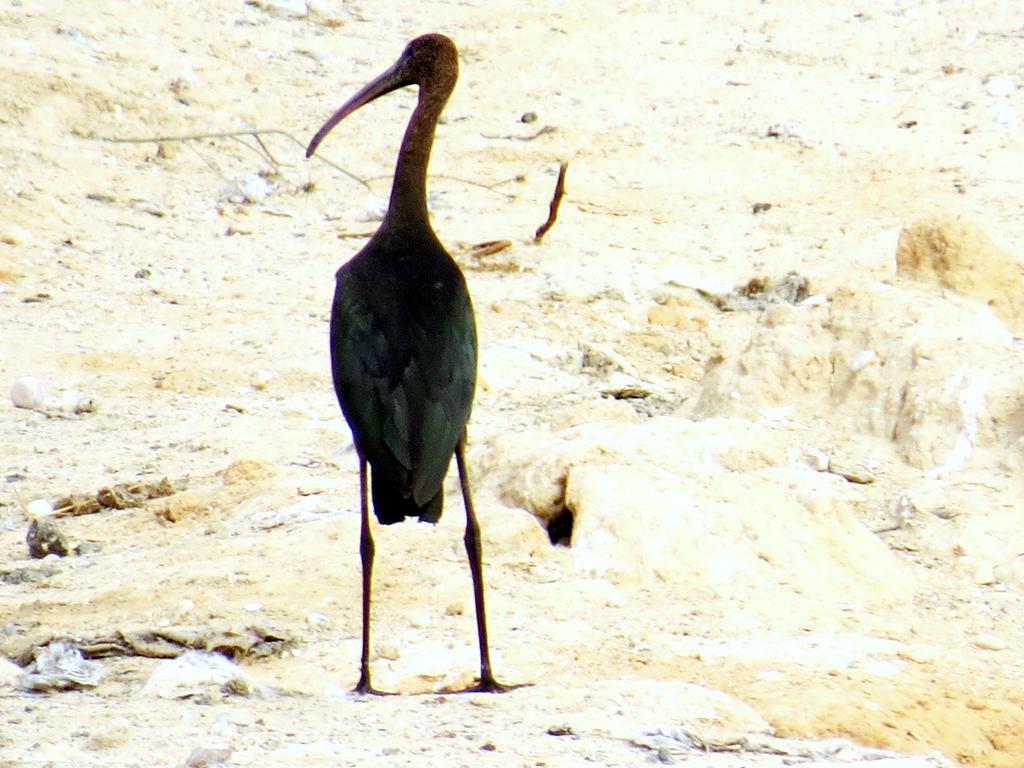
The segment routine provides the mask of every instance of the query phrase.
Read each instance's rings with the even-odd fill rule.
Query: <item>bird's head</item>
[[[409,85],[416,85],[420,87],[419,101],[434,104],[439,112],[453,89],[458,75],[458,54],[454,43],[446,36],[432,32],[410,41],[399,58],[391,67],[365,86],[332,115],[312,139],[306,151],[306,158],[312,156],[320,142],[341,120],[368,103],[390,92]]]

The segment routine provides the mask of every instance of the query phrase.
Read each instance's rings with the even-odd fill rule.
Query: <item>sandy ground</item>
[[[40,410],[0,405],[0,652],[12,659],[55,636],[84,643],[122,631],[269,632],[291,641],[281,655],[241,658],[246,684],[156,692],[144,686],[167,662],[135,655],[106,658],[98,687],[40,695],[0,681],[0,765],[183,765],[195,747],[230,748],[229,765],[638,765],[653,762],[718,765],[1024,765],[1021,536],[1024,392],[1014,274],[991,268],[1008,299],[974,298],[895,274],[898,232],[926,216],[970,219],[1012,255],[1024,236],[1019,204],[1022,21],[1017,2],[721,3],[508,3],[172,2],[75,3],[20,0],[0,9],[0,319],[0,384],[33,375],[48,389]],[[331,388],[325,341],[334,270],[360,247],[386,203],[395,151],[415,92],[391,95],[342,123],[310,162],[301,146],[338,105],[424,31],[446,32],[461,48],[461,80],[438,130],[430,181],[433,226],[463,266],[476,305],[482,355],[469,452],[485,540],[492,649],[499,678],[532,685],[502,697],[436,695],[472,680],[477,654],[456,484],[440,526],[402,525],[378,531],[374,667],[379,685],[416,696],[354,698],[359,639],[356,460]],[[58,521],[81,555],[31,561],[24,538],[44,499],[166,477],[188,487],[170,498]],[[773,284],[791,271],[807,279],[811,296],[728,305],[703,298],[761,278]],[[559,221],[539,246],[531,234],[545,218],[559,160],[570,162]],[[553,546],[541,520],[575,513],[570,546]],[[474,244],[505,238],[510,249],[474,256]],[[154,140],[247,131],[257,137]]]

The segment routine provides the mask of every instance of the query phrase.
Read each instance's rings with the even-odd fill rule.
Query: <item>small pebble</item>
[[[827,472],[829,469],[830,461],[828,453],[815,447],[807,447],[804,451],[803,461],[814,471],[823,472]]]
[[[919,664],[932,664],[936,663],[938,656],[936,649],[927,646],[917,645],[912,645],[899,650],[897,654],[899,658]]]
[[[528,111],[523,114],[520,118],[520,122],[525,124],[529,124],[535,122],[538,118],[536,112]]]
[[[39,499],[32,500],[27,506],[25,511],[33,518],[39,518],[51,514],[53,511],[52,503],[47,499]]]
[[[252,376],[251,385],[254,389],[261,391],[265,390],[269,384],[273,379],[273,375],[270,371],[262,370],[257,372]]]
[[[974,580],[977,585],[989,585],[994,584],[997,580],[994,567],[991,563],[980,563],[974,571]]]
[[[262,611],[264,607],[263,604],[257,601],[247,603],[243,606],[243,610],[247,612],[258,612]]]
[[[27,231],[16,225],[7,225],[0,233],[0,242],[9,245],[19,245],[25,242],[27,238]]]
[[[376,645],[376,653],[378,657],[392,661],[397,660],[400,656],[400,650],[396,644],[389,642],[383,642]]]
[[[851,363],[851,367],[854,372],[858,372],[877,359],[877,355],[873,350],[865,349],[855,354]]]
[[[983,633],[978,635],[974,642],[977,647],[983,649],[996,651],[1005,649],[1007,643],[1001,638],[987,633]]]
[[[240,203],[261,203],[267,199],[271,192],[271,187],[265,178],[255,173],[250,173],[244,175],[234,183],[234,187],[228,197],[231,202]]]
[[[1016,85],[1008,79],[1003,77],[991,77],[985,84],[986,91],[990,96],[1001,97],[1006,96],[1012,93],[1016,90]]]

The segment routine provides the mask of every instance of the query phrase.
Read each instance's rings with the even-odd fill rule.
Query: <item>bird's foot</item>
[[[516,689],[532,685],[531,683],[515,684],[506,684],[499,682],[491,675],[484,675],[477,684],[466,689],[461,692],[468,693],[506,693]]]
[[[353,690],[354,693],[365,695],[373,695],[380,696],[395,695],[394,693],[382,691],[375,688],[370,684],[369,677],[365,674],[360,677],[360,679]]]

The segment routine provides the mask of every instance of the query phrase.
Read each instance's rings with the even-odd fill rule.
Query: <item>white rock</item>
[[[877,355],[872,349],[865,349],[857,353],[853,358],[851,362],[851,367],[854,372],[858,372],[877,359]]]
[[[232,202],[261,203],[267,199],[271,192],[271,186],[265,178],[255,173],[249,173],[236,180],[233,188],[228,197]]]
[[[824,472],[828,471],[830,463],[829,453],[817,448],[808,446],[804,449],[803,454],[804,463],[814,470],[820,472]]]
[[[264,370],[260,370],[253,374],[251,381],[251,386],[255,389],[260,391],[265,390],[274,377],[272,372]]]
[[[235,664],[220,654],[196,651],[188,651],[175,659],[164,661],[156,668],[140,691],[140,695],[164,698],[183,698],[195,695],[212,688],[222,688],[229,686],[237,692],[247,692],[258,691],[260,687],[251,677]]]
[[[50,514],[54,511],[51,502],[46,499],[35,499],[27,505],[26,510],[30,517],[35,518],[42,517]]]
[[[0,231],[0,242],[9,245],[20,245],[26,241],[28,234],[24,229],[16,225],[8,225]]]
[[[985,84],[986,91],[990,95],[998,97],[1003,97],[1013,93],[1016,89],[1016,85],[1008,79],[1003,77],[991,77]]]
[[[10,389],[11,400],[15,407],[29,409],[39,409],[44,405],[45,392],[42,382],[31,376],[24,376],[15,380]]]

